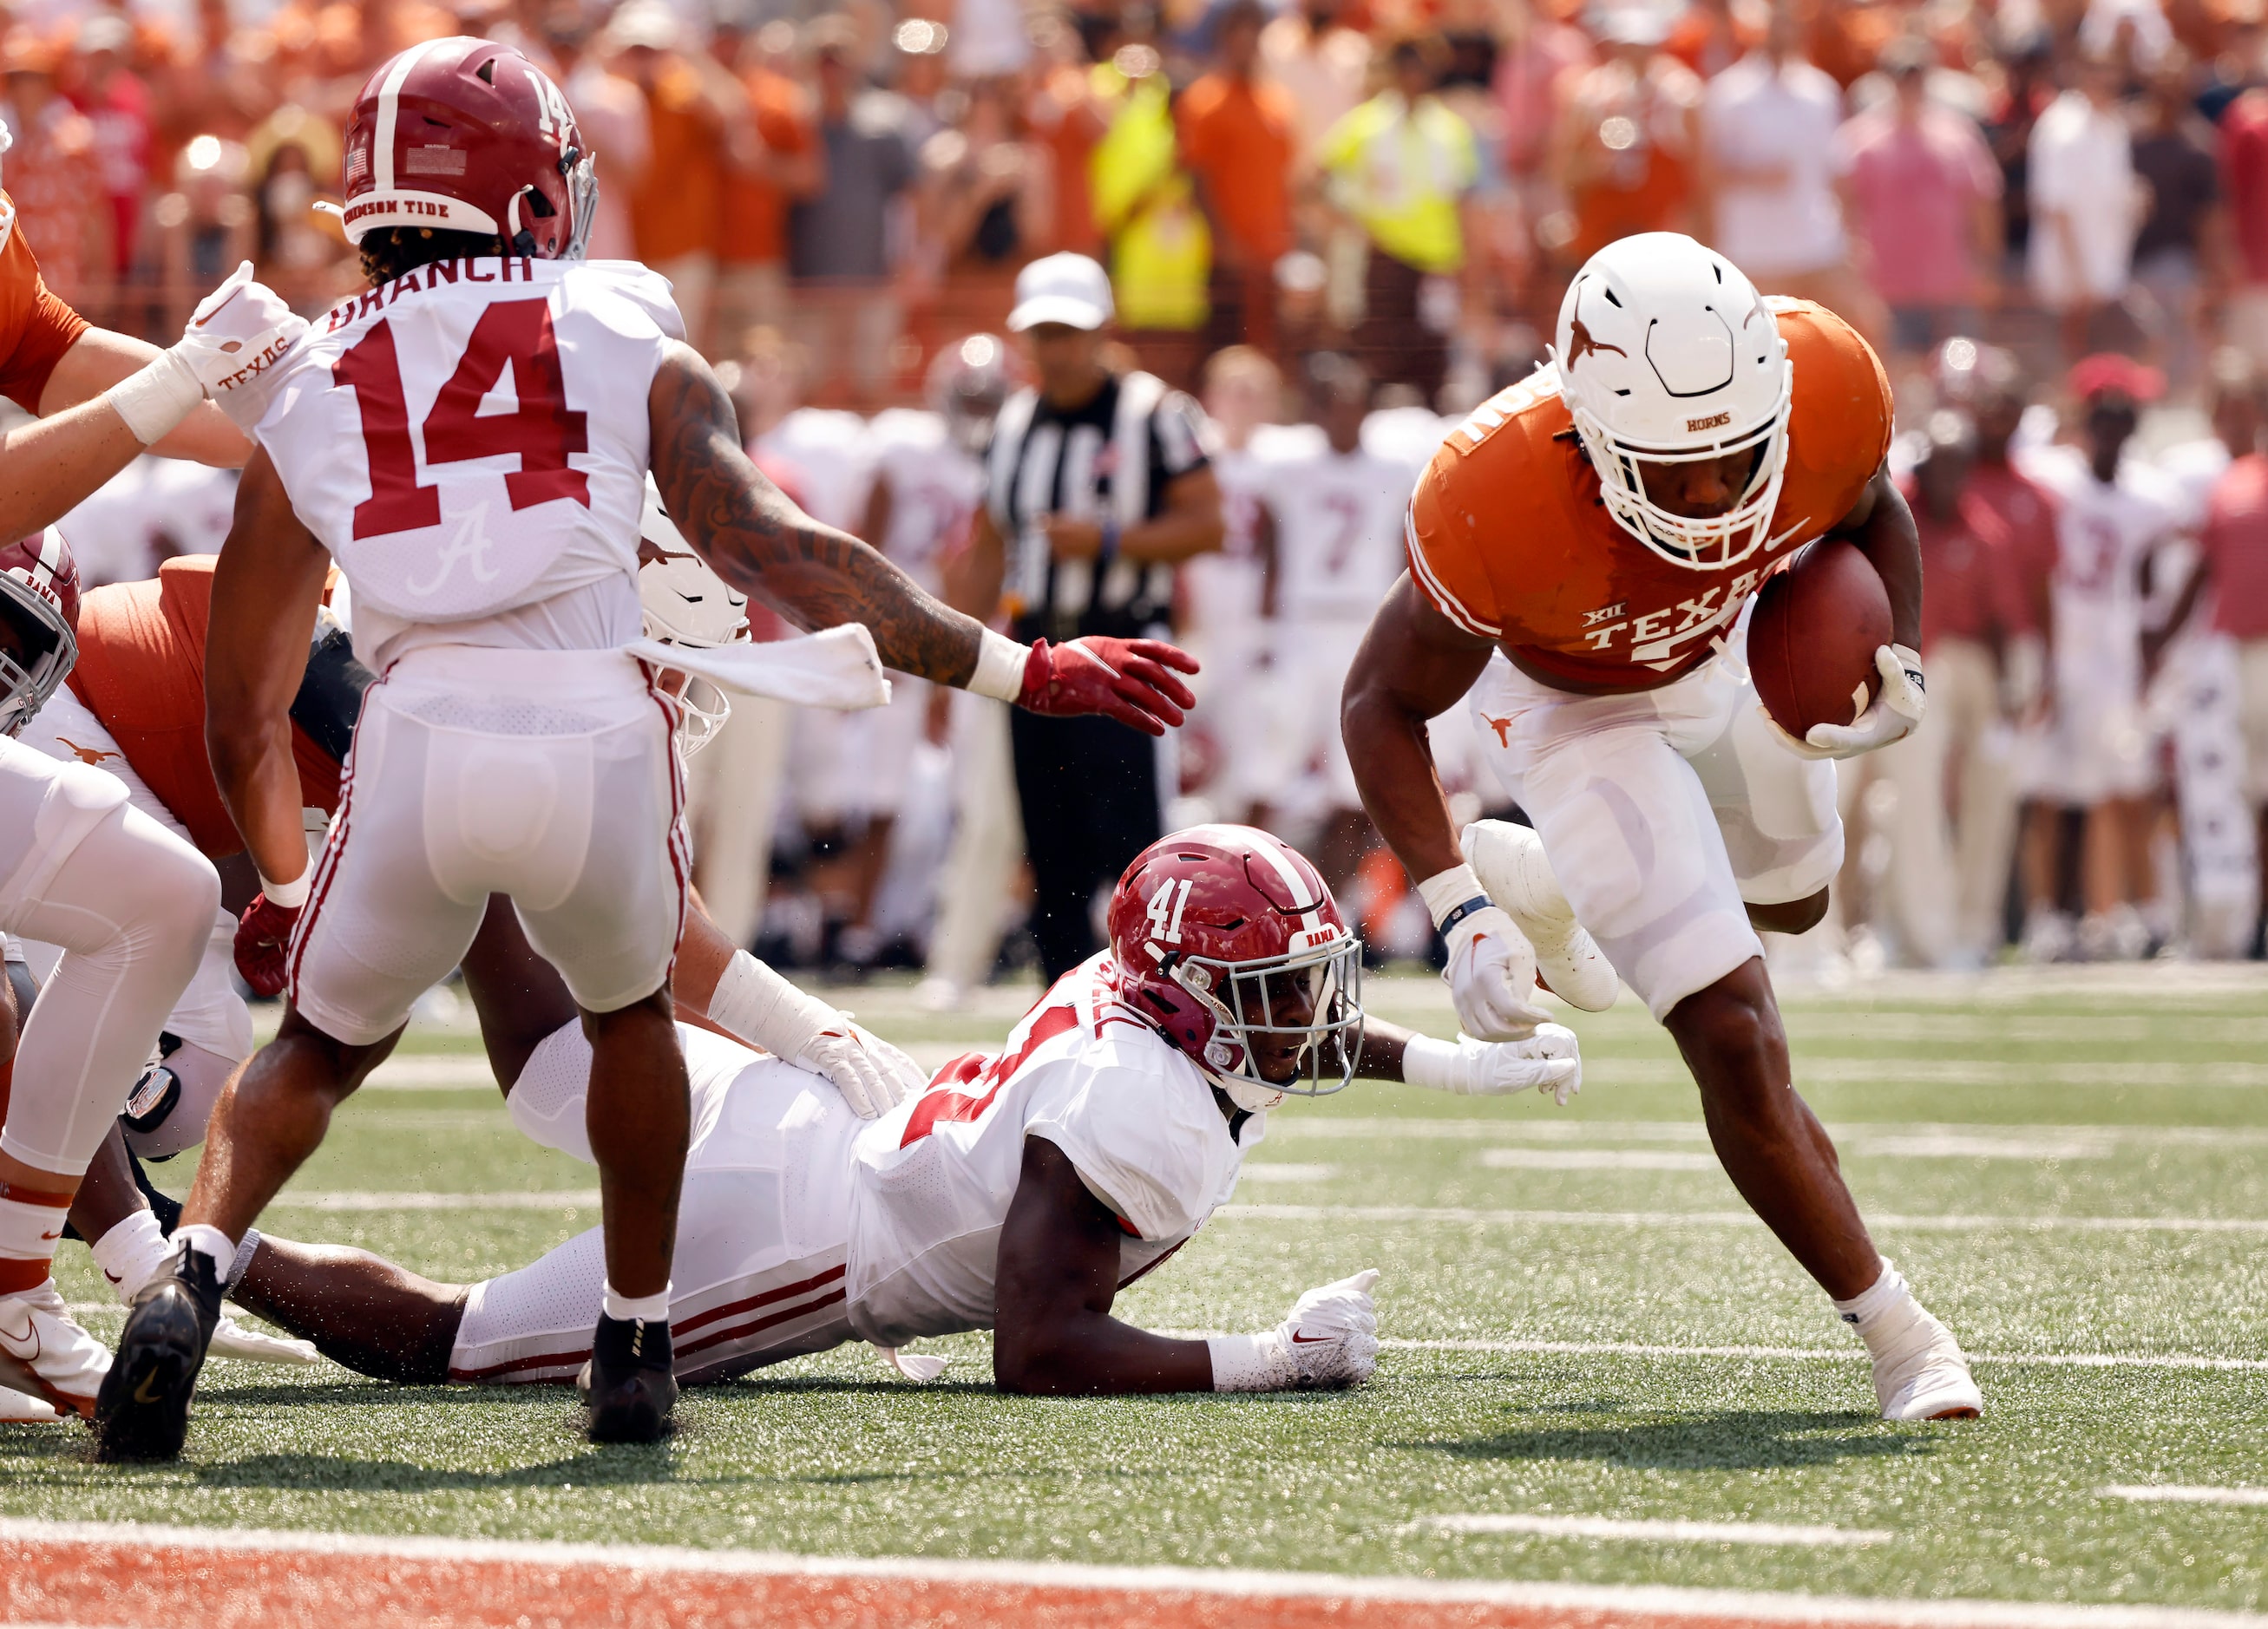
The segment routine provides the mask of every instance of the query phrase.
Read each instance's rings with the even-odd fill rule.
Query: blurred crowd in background
[[[99,323],[163,339],[239,260],[310,314],[360,281],[335,222],[344,119],[371,69],[418,39],[469,32],[513,42],[560,80],[596,155],[603,197],[593,254],[639,258],[671,277],[692,338],[725,372],[763,466],[822,518],[873,538],[939,581],[981,497],[982,414],[954,381],[1020,364],[1003,328],[1020,268],[1061,250],[1094,255],[1110,273],[1118,358],[1198,399],[1227,524],[1222,551],[1182,568],[1171,630],[1210,664],[1197,718],[1160,751],[1167,818],[1257,818],[1322,848],[1381,955],[1425,956],[1431,929],[1314,736],[1319,674],[1281,577],[1314,551],[1283,536],[1285,471],[1359,453],[1406,484],[1462,415],[1538,364],[1572,271],[1604,243],[1637,231],[1689,231],[1733,259],[1766,291],[1821,300],[1875,342],[1899,400],[1898,452],[1926,539],[1933,713],[1918,739],[1843,768],[1852,844],[1838,920],[1787,954],[1821,967],[2259,953],[2261,806],[2268,798],[2268,477],[2255,371],[2268,363],[2268,58],[2258,0],[868,0],[824,11],[807,0],[20,0],[0,6],[4,181],[51,286]],[[1020,845],[997,723],[902,685],[918,726],[776,716],[746,707],[711,751],[703,884],[721,921],[789,965],[927,965],[940,1001],[1022,956]],[[146,459],[64,525],[92,582],[148,575],[165,554],[216,548],[228,522],[226,480]],[[1459,714],[1435,725],[1443,776],[1466,813],[1499,803]],[[1322,552],[1392,577],[1400,532],[1353,520]]]

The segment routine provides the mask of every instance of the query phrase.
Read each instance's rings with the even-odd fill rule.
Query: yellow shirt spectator
[[[1327,174],[1333,202],[1360,224],[1380,249],[1422,272],[1452,274],[1462,267],[1465,253],[1459,209],[1461,197],[1478,180],[1478,153],[1472,130],[1464,120],[1431,94],[1409,101],[1399,89],[1388,89],[1344,115],[1324,134],[1318,150],[1318,163]]]

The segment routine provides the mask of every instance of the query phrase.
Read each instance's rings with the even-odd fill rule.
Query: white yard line
[[[593,1189],[465,1192],[339,1191],[297,1192],[287,1190],[273,1202],[275,1207],[358,1213],[509,1210],[553,1211],[598,1207],[600,1201],[600,1191]]]
[[[1270,1142],[1295,1140],[1516,1141],[1560,1143],[1668,1142],[1706,1145],[1706,1128],[1698,1119],[1652,1121],[1521,1117],[1536,1105],[1524,1097],[1513,1102],[1506,1119],[1455,1119],[1302,1116],[1297,1110],[1272,1115],[1267,1130]],[[1974,1142],[1980,1148],[2065,1141],[2090,1151],[2124,1145],[2140,1147],[2256,1148],[2268,1145],[2268,1126],[2237,1126],[2074,1124],[2018,1124],[1896,1122],[1830,1122],[1826,1127],[1841,1149],[1865,1144],[1898,1148],[1929,1141]]]
[[[1627,1211],[1370,1206],[1318,1206],[1264,1202],[1226,1205],[1214,1214],[1221,1218],[1298,1221],[1355,1220],[1451,1225],[1637,1227],[1672,1229],[1700,1229],[1761,1225],[1749,1211]],[[1962,1214],[1915,1215],[1869,1214],[1870,1226],[1904,1231],[1955,1233],[2003,1231],[2126,1233],[2228,1233],[2253,1236],[2268,1235],[2268,1219]]]
[[[1593,1516],[1474,1513],[1447,1515],[1421,1519],[1410,1527],[1462,1534],[1510,1534],[1629,1540],[1660,1543],[1735,1544],[1805,1547],[1862,1546],[1889,1542],[1896,1536],[1888,1530],[1846,1530],[1831,1526],[1675,1520],[1617,1519]]]
[[[0,1545],[76,1544],[106,1550],[132,1545],[167,1552],[247,1553],[621,1569],[698,1576],[864,1578],[1226,1597],[1496,1605],[1609,1623],[1658,1617],[1734,1622],[1880,1625],[1884,1629],[2268,1629],[2268,1616],[2146,1605],[2094,1606],[2048,1603],[1886,1599],[1667,1587],[1447,1581],[1338,1574],[892,1557],[842,1558],[671,1547],[351,1535],[254,1529],[214,1529],[0,1518]],[[646,1586],[666,1593],[665,1581]]]
[[[1628,1149],[1551,1148],[1493,1148],[1481,1150],[1479,1164],[1494,1170],[1717,1171],[1722,1169],[1714,1152],[1653,1148]]]
[[[1868,1356],[1863,1347],[1797,1347],[1742,1345],[1684,1346],[1626,1342],[1589,1342],[1511,1339],[1381,1339],[1382,1348],[1419,1351],[1812,1361],[1860,1361]],[[2268,1372],[2268,1360],[2174,1354],[2021,1353],[1999,1354],[1970,1352],[1971,1362],[2022,1367],[2155,1369],[2221,1372]]]
[[[1248,1162],[1241,1167],[1241,1180],[1263,1184],[1310,1184],[1326,1181],[1337,1175],[1337,1167],[1326,1163],[1307,1163],[1291,1162]]]
[[[2179,1503],[2237,1507],[2268,1507],[2268,1487],[2223,1487],[2172,1485],[2111,1485],[2097,1489],[2099,1496],[2139,1502]]]

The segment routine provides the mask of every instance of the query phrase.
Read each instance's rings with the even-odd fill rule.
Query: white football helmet
[[[1764,542],[1786,473],[1793,368],[1775,318],[1749,279],[1723,257],[1683,234],[1656,231],[1622,238],[1594,253],[1576,276],[1562,303],[1552,356],[1576,430],[1601,480],[1602,500],[1614,520],[1638,540],[1673,564],[1711,570],[1743,561]],[[1646,496],[1640,464],[1698,462],[1750,449],[1759,451],[1754,472],[1734,505],[1721,516],[1697,519],[1672,514]]]
[[[746,596],[733,588],[696,555],[666,512],[656,483],[649,473],[639,532],[646,558],[638,575],[644,634],[659,642],[711,649],[749,638]],[[730,718],[731,699],[710,680],[688,674],[679,695],[681,749],[688,759],[708,743]]]

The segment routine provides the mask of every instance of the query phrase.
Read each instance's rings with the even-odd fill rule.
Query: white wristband
[[[965,687],[969,693],[1012,704],[1018,701],[1022,693],[1026,668],[1032,649],[987,627],[982,630],[976,666]]]
[[[1488,895],[1470,864],[1461,863],[1418,882],[1418,889],[1436,927],[1459,906],[1477,896],[1484,898]]]
[[[1405,1044],[1403,1063],[1404,1082],[1414,1086],[1462,1094],[1469,1089],[1463,1077],[1462,1048],[1455,1043],[1415,1034]]]
[[[1299,1377],[1298,1369],[1278,1330],[1257,1334],[1209,1337],[1206,1341],[1211,1358],[1214,1391],[1265,1391],[1296,1388]]]
[[[269,903],[287,909],[298,909],[305,906],[310,895],[312,870],[311,867],[303,870],[299,877],[287,883],[276,883],[263,875],[259,877],[261,893]]]
[[[203,389],[190,364],[172,350],[162,353],[142,369],[108,389],[104,398],[143,445],[151,445],[171,433],[204,399]]]
[[[705,1011],[708,1019],[742,1040],[791,1062],[803,1056],[814,1037],[841,1021],[841,1015],[828,1003],[805,993],[746,950],[736,951],[719,977]]]

